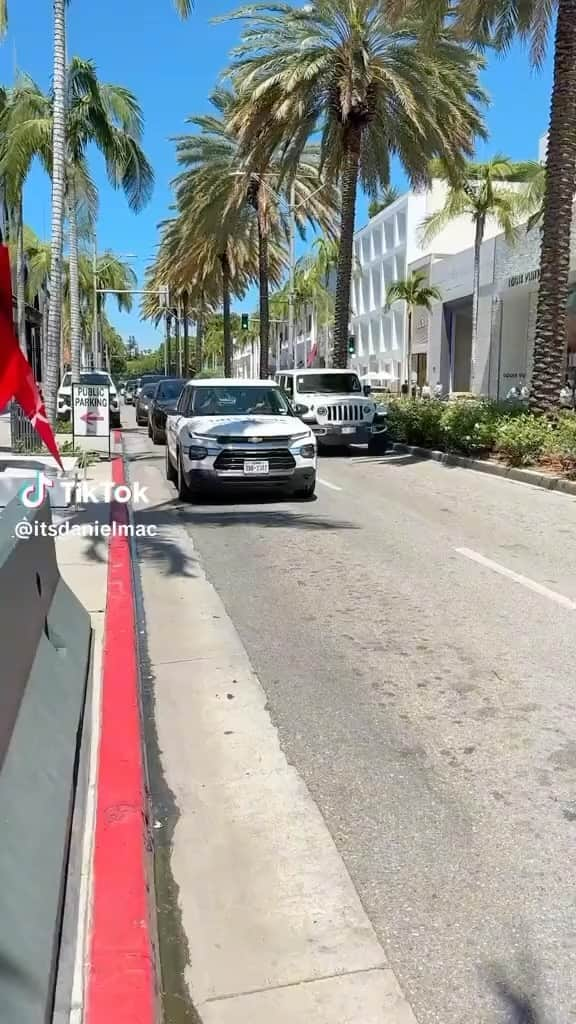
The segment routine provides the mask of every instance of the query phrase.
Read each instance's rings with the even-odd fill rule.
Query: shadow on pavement
[[[503,1020],[508,1024],[550,1024],[537,1006],[535,996],[528,993],[529,988],[534,989],[537,983],[535,971],[530,972],[531,981],[529,985],[527,980],[523,983],[510,981],[498,967],[492,967],[488,973],[488,980],[503,1011]],[[530,976],[526,969],[523,973],[526,979]]]
[[[229,526],[254,526],[274,528],[293,528],[298,530],[323,531],[347,529],[351,530],[360,529],[359,525],[346,520],[338,520],[328,516],[314,515],[305,511],[307,503],[302,503],[302,512],[279,508],[277,502],[270,502],[270,509],[262,508],[262,499],[257,503],[258,507],[250,508],[247,502],[243,500],[241,509],[237,509],[238,501],[233,498],[228,501],[222,499],[217,504],[213,501],[195,504],[182,503],[177,500],[135,512],[135,522],[142,525],[172,526],[179,522],[186,525]]]

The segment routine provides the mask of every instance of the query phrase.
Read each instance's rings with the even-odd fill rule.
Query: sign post
[[[110,439],[110,397],[108,384],[90,384],[72,383],[72,425],[73,445],[76,446],[76,439],[93,438],[104,438],[109,459],[111,454]],[[94,450],[100,450],[96,444]]]

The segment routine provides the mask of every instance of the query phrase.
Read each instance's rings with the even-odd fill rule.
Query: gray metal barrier
[[[24,540],[15,540],[14,529],[18,520],[50,524],[51,514],[48,500],[39,510],[28,510],[13,500],[0,517],[0,1022],[8,1024],[45,1024],[52,1016],[72,818],[76,788],[81,731],[91,653],[91,618],[60,577],[53,538],[34,535]]]

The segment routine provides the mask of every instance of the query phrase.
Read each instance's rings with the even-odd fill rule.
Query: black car
[[[166,443],[165,425],[168,414],[174,412],[182,390],[186,382],[185,378],[165,378],[157,384],[149,405],[148,416],[148,434],[155,444],[161,444]]]
[[[142,386],[136,398],[135,404],[136,422],[138,426],[144,426],[148,424],[148,411],[151,400],[157,386],[156,383],[147,383]]]

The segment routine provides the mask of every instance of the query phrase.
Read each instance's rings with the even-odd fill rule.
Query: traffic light
[[[348,340],[348,351],[349,355],[355,355],[356,349],[356,340],[354,335],[349,335]]]
[[[246,332],[249,328],[249,314],[245,313],[244,312],[241,316],[241,329]]]

